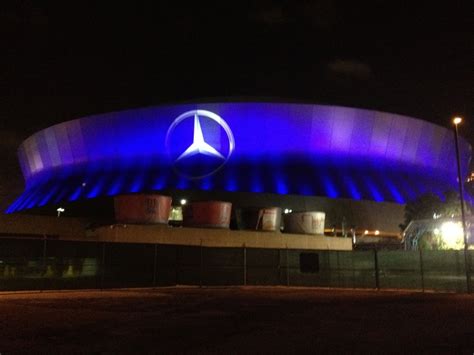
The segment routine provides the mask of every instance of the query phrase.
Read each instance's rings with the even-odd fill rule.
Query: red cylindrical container
[[[189,227],[225,228],[229,228],[232,205],[230,202],[216,201],[204,201],[202,202],[194,202],[189,205],[183,206],[183,225]]]
[[[168,223],[172,200],[171,197],[155,194],[133,194],[129,195],[119,195],[114,198],[115,217],[117,222],[122,223],[149,224],[164,224]]]

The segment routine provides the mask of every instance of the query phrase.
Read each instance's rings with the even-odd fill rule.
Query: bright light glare
[[[377,229],[375,232],[375,235],[379,235],[380,233],[379,229],[378,231]]]
[[[443,242],[443,249],[458,249],[456,250],[462,249],[463,245],[463,231],[461,223],[449,221],[450,222],[444,222],[441,226],[440,230],[441,234],[441,238]]]
[[[284,214],[287,214],[292,213],[292,209],[285,208],[284,210]]]
[[[57,210],[57,217],[60,217],[61,213],[65,211],[65,209],[61,207],[58,207]]]
[[[364,231],[364,235],[366,235],[370,232],[367,230],[366,230]]]
[[[460,117],[454,117],[453,119],[453,123],[456,125],[460,124],[462,122],[462,118]]]
[[[181,199],[180,202],[181,205],[186,205],[187,204],[187,200],[185,199]]]

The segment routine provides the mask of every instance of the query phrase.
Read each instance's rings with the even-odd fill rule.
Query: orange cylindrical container
[[[114,200],[115,218],[118,223],[153,224],[164,224],[168,223],[172,200],[171,197],[157,194],[132,194],[128,195],[120,195],[115,197]]]
[[[194,202],[189,205],[184,206],[183,211],[183,225],[189,227],[225,228],[229,228],[232,205],[230,202],[216,201],[204,201],[200,202]]]

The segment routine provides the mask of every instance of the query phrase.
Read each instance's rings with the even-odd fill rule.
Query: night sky
[[[20,190],[10,182],[19,176],[15,153],[18,144],[31,133],[56,123],[90,114],[165,103],[217,98],[262,98],[353,106],[404,114],[428,120],[446,126],[454,114],[462,115],[467,121],[474,121],[474,8],[471,1],[432,2],[377,1],[365,6],[356,1],[258,1],[208,2],[159,1],[152,7],[134,4],[120,5],[116,2],[57,2],[9,1],[0,8],[0,36],[2,51],[0,62],[0,138],[1,156],[6,168],[1,174],[0,193],[4,202]],[[465,122],[460,133],[474,144],[474,123]]]

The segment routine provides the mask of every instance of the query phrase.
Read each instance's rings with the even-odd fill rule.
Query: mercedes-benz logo
[[[170,126],[166,135],[166,148],[174,169],[178,174],[191,179],[197,179],[206,177],[215,173],[228,161],[235,147],[235,143],[232,131],[224,119],[212,112],[205,110],[192,110],[179,115]]]

